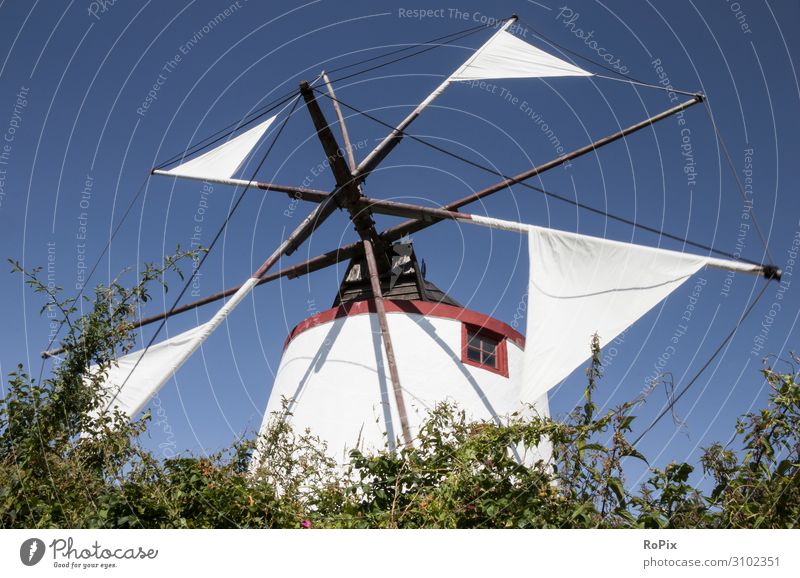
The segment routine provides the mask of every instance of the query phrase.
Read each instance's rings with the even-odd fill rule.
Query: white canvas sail
[[[560,59],[529,44],[505,30],[494,36],[457,70],[451,75],[450,80],[459,81],[506,78],[529,78],[571,76],[591,76],[591,73]]]
[[[591,338],[597,332],[601,347],[611,341],[670,294],[707,263],[701,256],[536,228],[529,231],[530,276],[526,342],[521,400],[533,400],[559,383],[589,358]]]
[[[601,347],[611,341],[675,290],[702,267],[707,266],[740,272],[762,274],[762,266],[650,247],[478,216],[472,216],[473,223],[500,229],[528,233],[530,264],[526,341],[522,387],[518,397],[522,402],[531,403],[559,383],[589,358],[591,338],[595,333],[599,335]]]
[[[148,350],[138,350],[117,359],[117,365],[110,367],[103,386],[107,393],[106,398],[107,409],[118,409],[130,417],[138,413],[152,396],[156,393],[181,365],[181,359],[193,353],[195,340],[207,330],[204,324],[153,345]],[[95,367],[90,371],[96,371]]]
[[[474,52],[454,73],[449,76],[429,95],[387,136],[376,146],[358,166],[356,173],[365,173],[371,171],[400,141],[402,134],[419,115],[454,82],[486,79],[507,78],[527,78],[569,76],[591,76],[591,73],[555,57],[527,43],[507,31],[517,19],[513,16],[503,24],[490,39]]]
[[[148,348],[129,353],[117,360],[118,366],[110,368],[102,387],[107,393],[107,410],[118,409],[131,417],[140,411],[151,397],[161,388],[249,293],[258,282],[258,278],[250,278],[217,312],[208,322],[178,335],[152,345]],[[98,370],[94,366],[89,372]]]
[[[199,156],[185,162],[167,171],[163,171],[162,174],[200,179],[229,179],[239,170],[247,157],[277,117],[273,116],[243,133],[227,141],[221,145]]]

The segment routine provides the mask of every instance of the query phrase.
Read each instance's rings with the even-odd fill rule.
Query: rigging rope
[[[488,27],[488,25],[483,25],[458,36],[440,44],[436,44],[420,50],[412,54],[395,59],[382,64],[371,67],[340,77],[331,80],[331,82],[339,82],[364,73],[410,58],[429,51],[439,47],[444,46],[473,34],[479,30]]]
[[[631,443],[634,448],[648,432],[649,433],[664,416],[671,411],[673,407],[680,399],[694,384],[701,375],[710,365],[716,357],[728,343],[738,330],[741,325],[754,308],[765,292],[769,284],[769,280],[765,280],[761,290],[756,297],[745,310],[733,328],[723,340],[707,361],[692,378],[687,384],[667,405],[642,433]]]
[[[728,148],[716,123],[714,117],[707,99],[705,101],[705,109],[708,115],[716,137],[725,155],[729,167],[738,186],[743,201],[747,204],[747,197],[746,192],[737,172]],[[762,243],[767,257],[771,263],[775,263],[770,251],[767,240],[764,235],[758,221],[753,206],[749,211],[755,227]]]
[[[548,197],[553,198],[612,220],[673,240],[681,242],[693,247],[735,260],[756,265],[762,264],[710,246],[687,239],[635,221],[569,198],[569,197],[521,181],[516,184],[543,194]],[[513,178],[503,173],[432,143],[420,137],[402,131],[399,133],[410,139],[505,180]],[[378,123],[393,130],[395,127],[379,119],[344,102],[337,96],[336,101],[341,105]],[[330,99],[335,99],[328,94],[318,89],[314,90]]]
[[[295,90],[282,96],[259,108],[237,121],[226,126],[191,146],[182,152],[172,156],[167,160],[153,168],[159,170],[171,164],[194,154],[224,139],[241,128],[249,125],[286,103],[299,94],[299,90]]]
[[[529,22],[520,20],[520,23],[531,29],[534,34],[549,45],[618,76],[612,77],[602,75],[594,74],[595,77],[616,81],[630,83],[630,84],[672,92],[689,96],[695,96],[697,92],[691,92],[646,82],[627,74],[623,73],[616,69],[605,65],[560,44],[549,38],[534,28]]]

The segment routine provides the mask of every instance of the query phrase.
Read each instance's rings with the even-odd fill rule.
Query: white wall
[[[329,453],[338,460],[345,461],[347,449],[354,447],[359,438],[367,449],[382,449],[387,441],[384,432],[388,431],[393,441],[402,436],[381,338],[377,315],[367,313],[341,318],[310,328],[295,336],[284,352],[265,413],[265,425],[273,412],[280,412],[282,396],[292,400],[293,423],[297,432],[307,428],[328,442]],[[461,362],[462,323],[458,320],[395,312],[387,315],[413,436],[426,412],[441,400],[453,400],[474,419],[495,419],[520,408],[515,395],[521,377],[522,349],[507,339],[509,378]],[[548,415],[547,399],[545,395],[535,405],[540,415]],[[549,455],[549,449],[542,447],[539,451]],[[378,369],[378,358],[382,359],[382,368]]]

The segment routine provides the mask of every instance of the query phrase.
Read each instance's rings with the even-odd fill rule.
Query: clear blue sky
[[[643,82],[659,82],[658,60],[674,87],[706,92],[739,174],[751,163],[755,208],[778,265],[784,266],[798,229],[798,118],[797,41],[789,28],[800,20],[796,2],[653,2],[605,4],[598,1],[415,3],[318,1],[307,4],[197,1],[186,3],[4,2],[0,7],[0,132],[5,140],[0,145],[0,240],[3,256],[21,260],[27,268],[47,265],[49,247],[54,260],[54,280],[74,295],[83,258],[90,267],[151,166],[319,73],[409,42],[419,42],[474,26],[483,18],[520,14],[527,40],[545,48],[532,29],[585,58],[598,60],[600,50]],[[687,110],[683,128],[674,118],[547,174],[537,184],[638,221],[730,252],[737,250],[743,205],[704,108]],[[161,419],[151,429],[148,443],[163,450],[213,451],[260,424],[285,335],[308,311],[329,308],[343,270],[332,268],[309,277],[262,286],[160,393]],[[548,81],[501,80],[493,90],[454,85],[413,126],[412,131],[510,175],[557,155],[536,117],[547,123],[566,150],[575,148],[670,106],[666,93],[602,79],[567,78]],[[684,429],[666,419],[646,438],[642,449],[660,465],[670,460],[696,460],[699,446],[730,435],[736,416],[765,402],[766,394],[758,372],[764,354],[785,358],[797,346],[798,284],[789,276],[781,300],[775,283],[723,355],[676,407]],[[637,396],[661,357],[679,386],[710,356],[763,281],[740,275],[727,286],[725,273],[704,270],[605,352],[608,365],[600,400],[612,405]],[[426,261],[429,278],[469,307],[512,323],[527,282],[527,254],[519,236],[445,224],[415,235],[417,252]],[[202,243],[208,244],[230,206],[233,191],[219,186],[203,201],[200,185],[152,178],[93,281],[104,282],[124,268],[159,259],[180,243],[186,247],[200,217]],[[286,198],[251,191],[203,270],[199,290],[202,295],[242,282],[311,208],[303,203],[292,210]],[[395,124],[489,35],[486,31],[463,41],[337,84],[338,95],[344,100]],[[443,204],[498,180],[474,168],[406,141],[367,182],[370,196]],[[660,240],[518,187],[470,207],[474,212],[653,245]],[[42,301],[26,292],[19,276],[2,275],[0,362],[4,376],[20,361],[39,374],[39,352],[48,342],[48,320],[38,315]],[[261,179],[328,189],[332,179],[312,172],[323,155],[304,110],[291,123],[259,175]],[[286,264],[327,251],[356,237],[344,215],[336,215]],[[580,399],[584,378],[578,372],[550,397],[554,415],[564,414]],[[348,127],[362,157],[386,129],[363,118],[351,118]],[[743,238],[743,257],[762,261],[763,247],[752,227]],[[661,409],[666,393],[658,388],[641,411],[640,428]],[[213,306],[169,323],[171,335],[212,315]],[[155,313],[172,302],[175,291],[156,297],[143,314]],[[688,323],[683,322],[696,282],[704,282]],[[227,6],[231,14],[210,28],[208,24]],[[407,16],[417,9],[432,10],[425,20]],[[753,353],[754,338],[764,336],[763,350]],[[155,84],[155,99],[142,108]],[[575,64],[603,73],[580,59]]]

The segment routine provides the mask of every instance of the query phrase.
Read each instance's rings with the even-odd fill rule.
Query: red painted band
[[[456,320],[486,329],[510,340],[524,350],[525,344],[525,337],[517,331],[505,323],[478,312],[445,304],[425,301],[407,300],[384,300],[386,313],[408,313]],[[352,316],[369,313],[376,313],[375,305],[373,299],[348,303],[316,314],[300,323],[291,331],[284,344],[284,350],[297,335],[307,330],[342,317]]]

